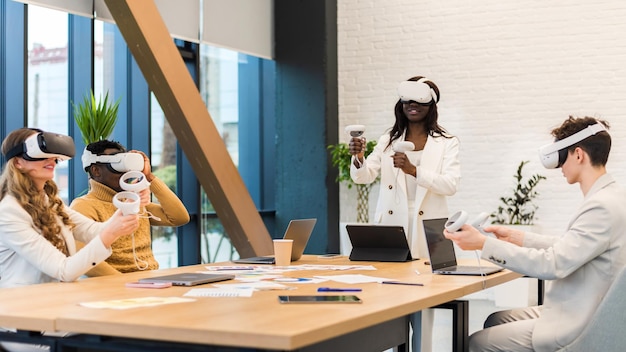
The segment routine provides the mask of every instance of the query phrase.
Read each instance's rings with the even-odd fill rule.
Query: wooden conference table
[[[88,335],[97,349],[125,351],[133,350],[128,346],[135,346],[137,351],[157,351],[159,345],[166,350],[181,350],[217,346],[214,350],[227,351],[243,348],[288,351],[379,351],[406,343],[408,334],[407,323],[408,315],[517,278],[522,276],[507,270],[484,277],[432,275],[423,260],[402,263],[352,262],[345,257],[320,259],[313,255],[307,255],[291,265],[312,264],[335,265],[372,265],[378,270],[318,271],[288,271],[284,276],[309,277],[316,275],[334,275],[359,274],[421,283],[425,286],[391,285],[375,283],[355,284],[344,284],[332,281],[315,284],[282,283],[298,289],[257,291],[250,297],[198,297],[192,302],[120,310],[87,308],[78,303],[145,297],[182,297],[190,287],[172,287],[164,289],[126,288],[124,284],[140,278],[180,272],[205,271],[205,264],[154,271],[85,279],[72,283],[50,283],[18,288],[0,289],[0,326],[26,331],[68,331]],[[317,288],[322,286],[333,287],[359,287],[363,292],[345,292],[359,295],[362,304],[279,304],[278,295],[333,294],[339,293],[317,293]],[[71,341],[86,341],[82,339],[61,339],[59,350],[73,351]],[[133,343],[117,349],[112,347],[131,338]],[[214,265],[232,265],[230,262]],[[466,264],[476,264],[474,260]],[[208,284],[199,287],[212,287]]]

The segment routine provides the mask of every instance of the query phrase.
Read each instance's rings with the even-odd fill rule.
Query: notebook
[[[300,259],[304,251],[314,227],[317,219],[314,218],[310,219],[297,219],[291,220],[283,236],[284,239],[292,239],[293,241],[291,257],[291,261],[296,261]],[[256,257],[252,257],[233,260],[234,263],[247,264],[274,264],[275,260],[273,256],[260,256]]]
[[[227,280],[234,279],[235,276],[231,274],[215,274],[193,273],[179,273],[181,274],[176,274],[161,276],[146,278],[139,279],[139,282],[160,283],[166,282],[171,283],[176,286],[192,286],[204,284],[214,282],[223,281]]]
[[[345,225],[352,247],[349,259],[353,261],[369,261],[392,262],[403,262],[413,260],[403,227],[401,226],[375,225]]]
[[[439,219],[433,219],[423,220],[423,226],[429,253],[431,266],[433,273],[439,274],[456,275],[488,275],[502,270],[502,268],[493,266],[458,266],[453,243],[454,242],[444,237],[443,232],[447,218],[441,218]]]

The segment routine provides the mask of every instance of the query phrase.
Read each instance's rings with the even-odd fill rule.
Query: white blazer
[[[97,264],[110,256],[112,250],[105,247],[99,236],[105,224],[91,220],[67,207],[64,208],[71,220],[76,226],[71,230],[58,220],[69,251],[70,257],[66,256],[48,241],[33,224],[31,216],[27,213],[13,196],[7,195],[0,202],[0,288],[21,286],[56,281],[73,281]],[[74,237],[88,244],[77,253]]]
[[[390,138],[388,133],[379,138],[378,142],[371,154],[367,157],[360,168],[355,167],[353,157],[350,171],[352,180],[358,184],[364,184],[373,183],[380,174],[380,191],[373,223],[389,225],[402,225],[411,240],[410,246],[413,257],[429,258],[425,242],[422,220],[427,219],[449,217],[446,197],[454,195],[457,191],[460,180],[459,141],[456,137],[449,138],[428,136],[423,152],[420,165],[416,171],[417,185],[415,199],[415,210],[413,214],[409,214],[405,173],[399,169],[394,167],[392,157],[394,153],[390,147],[386,148]],[[415,220],[411,235],[408,233],[409,221],[410,215]],[[403,135],[399,140],[405,140]]]
[[[481,257],[511,270],[547,281],[544,303],[540,315],[536,320],[532,336],[532,347],[537,351],[555,351],[573,341],[585,327],[619,271],[626,265],[626,191],[614,181],[610,175],[606,174],[597,180],[589,191],[568,225],[567,232],[561,236],[547,236],[527,232],[524,239],[523,248],[488,236]]]

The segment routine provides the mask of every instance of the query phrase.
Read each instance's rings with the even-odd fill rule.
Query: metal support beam
[[[217,214],[233,244],[241,256],[267,255],[273,253],[271,238],[241,177],[229,154],[223,141],[175,45],[153,0],[104,0],[148,84],[158,100],[164,113],[201,184],[215,208]]]

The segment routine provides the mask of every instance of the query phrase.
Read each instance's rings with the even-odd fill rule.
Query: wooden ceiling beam
[[[163,111],[203,188],[207,194],[229,238],[242,257],[272,254],[273,250],[271,237],[214,123],[196,86],[181,57],[153,0],[104,0],[109,10],[147,82],[150,89],[155,95]]]

